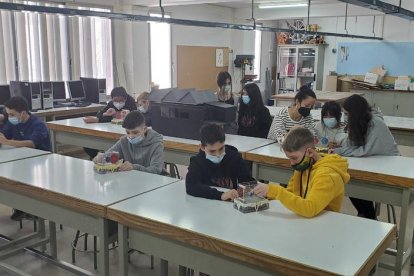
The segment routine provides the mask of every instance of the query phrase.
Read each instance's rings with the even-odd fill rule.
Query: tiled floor
[[[6,260],[5,262],[18,267],[28,273],[34,275],[51,275],[55,276],[68,275],[73,275],[64,270],[54,266],[29,253],[23,253],[18,256]],[[6,206],[0,205],[0,233],[10,237],[15,238],[29,233],[33,228],[33,223],[25,219],[23,229],[19,229],[19,223],[10,220],[11,209]],[[143,254],[135,253],[131,255],[131,263],[129,266],[130,275],[159,275],[159,259],[155,259],[155,269],[150,269],[150,257]],[[57,230],[58,248],[58,255],[60,259],[71,264],[71,243],[75,235],[75,230],[69,228],[64,226],[62,230]],[[77,252],[76,257],[76,265],[86,270],[93,271],[93,255],[90,253]],[[110,250],[110,275],[119,275],[117,249]],[[412,206],[409,213],[409,229],[407,233],[407,247],[411,240],[413,231],[414,213],[414,207]],[[347,197],[344,202],[342,211],[343,213],[355,215],[355,211]],[[169,275],[178,275],[178,265],[169,263]],[[407,264],[404,268],[403,276],[414,275],[414,268]],[[385,276],[393,275],[393,273],[380,268],[375,275]],[[414,150],[411,148],[403,148],[402,153],[405,155],[414,156]],[[386,221],[386,208],[383,207],[380,218],[382,221]],[[83,158],[85,157],[81,151],[76,151],[73,155]],[[182,178],[186,174],[186,169],[182,167],[179,168]],[[92,241],[92,236],[89,239],[89,249],[93,248]],[[10,275],[0,270],[0,276]],[[397,208],[397,216],[399,215],[399,209]],[[5,243],[1,239],[0,244]]]

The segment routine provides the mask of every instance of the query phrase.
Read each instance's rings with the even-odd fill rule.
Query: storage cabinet
[[[277,73],[277,94],[292,92],[296,92],[301,86],[311,82],[315,82],[314,89],[317,90],[322,90],[323,74],[324,45],[280,45],[278,48]]]

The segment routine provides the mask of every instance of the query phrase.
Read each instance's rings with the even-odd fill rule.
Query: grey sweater
[[[358,157],[375,155],[379,155],[396,156],[400,155],[397,145],[389,129],[382,118],[382,114],[373,111],[373,116],[369,127],[367,131],[366,142],[365,146],[352,146],[348,138],[344,146],[339,148],[335,149],[335,153],[344,156],[351,156]]]
[[[163,172],[164,164],[164,155],[163,136],[152,129],[148,129],[145,137],[141,143],[134,145],[128,142],[127,136],[121,137],[119,141],[107,151],[118,151],[120,155],[120,158],[133,164],[134,169],[140,171],[157,174],[161,174]]]

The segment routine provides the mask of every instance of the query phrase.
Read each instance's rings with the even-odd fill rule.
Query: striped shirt
[[[288,111],[288,107],[285,107],[276,114],[274,118],[268,134],[268,139],[274,140],[281,144],[283,143],[285,136],[290,130],[292,128],[299,125],[303,127],[309,129],[315,136],[315,123],[313,119],[312,114],[306,117],[302,117],[299,121],[294,121],[290,116]]]

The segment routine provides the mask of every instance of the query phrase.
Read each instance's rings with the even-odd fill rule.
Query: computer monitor
[[[94,78],[90,78],[80,77],[81,81],[82,81],[85,93],[86,100],[93,103],[99,103],[99,90],[98,79]]]
[[[85,94],[82,81],[80,80],[76,81],[69,81],[67,82],[70,96],[71,100],[74,101],[85,100]]]
[[[52,82],[52,89],[54,102],[64,102],[67,100],[66,93],[65,84],[63,81],[59,81],[57,82]]]
[[[6,101],[10,99],[10,90],[9,85],[0,85],[0,107],[3,107]]]

